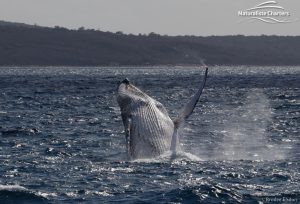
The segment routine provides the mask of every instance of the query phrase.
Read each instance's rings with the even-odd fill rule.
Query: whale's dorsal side
[[[200,97],[205,86],[208,72],[208,68],[206,66],[206,68],[203,80],[198,90],[184,106],[181,110],[178,116],[173,120],[174,126],[174,132],[172,137],[171,146],[171,151],[176,151],[176,150],[178,143],[178,129],[183,122],[191,115]]]

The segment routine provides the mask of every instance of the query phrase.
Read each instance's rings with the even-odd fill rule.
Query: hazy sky
[[[77,28],[81,26],[88,28],[100,29],[104,31],[121,31],[133,34],[154,32],[162,34],[177,35],[230,35],[234,34],[255,35],[259,35],[263,34],[270,35],[300,35],[300,20],[289,23],[269,24],[257,20],[252,22],[244,19],[246,18],[238,15],[238,10],[245,10],[268,0],[0,0],[0,20],[42,25],[43,26],[53,26],[57,25],[70,28]],[[300,19],[300,0],[276,0],[277,3],[290,13],[289,20]]]

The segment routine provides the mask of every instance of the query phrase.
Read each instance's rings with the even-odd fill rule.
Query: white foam
[[[41,192],[37,192],[37,195],[45,198],[53,197],[57,197],[57,194],[55,193],[51,193]]]
[[[195,155],[182,151],[178,151],[174,152],[170,151],[168,151],[163,154],[155,158],[145,158],[133,160],[132,162],[151,163],[157,163],[175,161],[203,161],[202,159]]]
[[[26,191],[29,190],[24,187],[19,185],[1,185],[0,183],[0,190],[4,190],[15,191]]]

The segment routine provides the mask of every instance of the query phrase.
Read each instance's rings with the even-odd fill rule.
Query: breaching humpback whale
[[[165,152],[170,150],[175,152],[178,144],[178,136],[177,131],[180,126],[192,113],[198,101],[206,82],[208,68],[206,68],[202,83],[197,91],[184,106],[178,115],[174,120],[171,120],[165,107],[158,101],[152,98],[130,83],[128,79],[122,81],[118,88],[117,101],[120,107],[126,138],[126,147],[129,159],[150,158],[158,156]]]

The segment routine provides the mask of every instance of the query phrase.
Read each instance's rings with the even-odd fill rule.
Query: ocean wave
[[[16,127],[14,128],[0,128],[1,135],[6,136],[13,136],[11,137],[15,136],[32,135],[36,134],[40,132],[37,128],[28,128],[20,127]]]
[[[29,190],[19,185],[0,185],[0,203],[19,203],[23,204],[32,203],[49,203],[48,199],[45,197]]]

